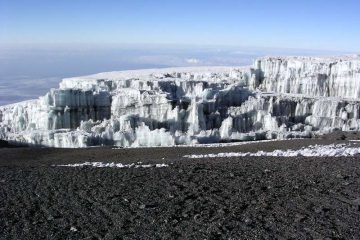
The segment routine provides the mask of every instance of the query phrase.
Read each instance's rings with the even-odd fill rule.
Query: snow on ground
[[[117,163],[111,162],[112,163],[94,162],[85,162],[83,163],[72,164],[60,165],[55,165],[53,166],[64,167],[83,167],[87,166],[91,167],[102,168],[108,167],[113,168],[153,168],[151,167],[158,168],[167,167],[170,165],[164,164],[141,164],[141,162],[128,164]]]
[[[149,146],[145,148],[186,148],[190,147],[199,148],[215,148],[235,146],[252,144],[261,143],[271,142],[278,141],[287,141],[292,140],[290,141],[298,140],[302,140],[300,139],[273,139],[269,140],[265,140],[249,141],[234,142],[222,143],[213,143],[201,144],[197,143],[197,144],[185,145],[181,145],[161,146]],[[129,147],[114,147],[111,149],[117,150],[122,149],[137,148],[139,147],[131,146]]]
[[[350,147],[350,145],[344,144],[332,144],[328,145],[313,145],[296,150],[275,150],[271,152],[259,151],[254,153],[248,152],[231,152],[214,154],[194,155],[186,155],[183,157],[190,158],[210,158],[231,157],[235,157],[258,156],[262,156],[285,157],[293,157],[297,156],[312,157],[337,157],[352,156],[360,154],[360,147]]]
[[[235,142],[221,143],[214,143],[202,144],[184,145],[176,145],[172,147],[204,147],[209,148],[216,147],[226,147],[244,145],[251,144],[262,143],[278,141],[288,141],[289,139],[272,139],[270,140],[266,140],[248,141]],[[297,140],[295,139],[290,139],[292,140]]]

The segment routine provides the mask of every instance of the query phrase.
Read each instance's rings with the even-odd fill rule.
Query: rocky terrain
[[[0,239],[360,239],[360,156],[348,157],[253,157],[188,159],[182,156],[189,154],[201,154],[225,152],[255,152],[259,150],[270,151],[277,149],[296,149],[313,144],[349,143],[348,139],[357,139],[359,134],[338,132],[321,139],[292,140],[236,145],[226,145],[222,147],[192,147],[113,149],[105,147],[82,149],[22,148],[0,148]],[[103,168],[57,166],[88,161],[146,164],[151,167]],[[166,167],[155,167],[155,163],[169,165]]]
[[[360,239],[360,103],[360,56],[324,58],[304,57],[269,57],[257,59],[251,67],[213,67],[160,69],[102,73],[88,76],[63,79],[58,89],[52,89],[44,96],[38,99],[0,107],[0,239]]]

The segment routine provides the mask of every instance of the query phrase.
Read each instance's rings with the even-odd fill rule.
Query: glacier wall
[[[38,99],[0,107],[0,139],[33,145],[59,147],[83,147],[101,145],[113,145],[122,147],[167,146],[182,144],[211,143],[225,141],[245,141],[267,139],[308,137],[338,129],[347,131],[360,129],[360,97],[360,56],[354,56],[332,58],[292,57],[268,57],[257,59],[251,67],[209,67],[157,69],[101,73],[87,76],[63,79],[58,89],[52,89],[44,96]]]
[[[312,58],[304,57],[282,58],[261,58],[255,61],[255,65],[259,72],[259,77],[260,81],[259,88],[265,91],[280,93],[302,94],[314,97],[331,97],[352,98],[356,99],[360,97],[360,60],[357,55],[352,57],[334,58]]]

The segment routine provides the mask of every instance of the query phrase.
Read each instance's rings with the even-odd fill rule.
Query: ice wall
[[[114,145],[122,147],[165,146],[180,144],[208,143],[224,141],[242,141],[279,138],[308,137],[335,129],[350,130],[359,130],[360,57],[356,56],[334,58],[282,57],[269,57],[257,59],[252,67],[211,67],[156,69],[102,73],[89,76],[62,79],[59,89],[52,89],[44,96],[38,99],[0,107],[0,139],[35,145],[59,147],[81,147],[101,145]]]
[[[360,96],[360,57],[356,56],[350,57],[338,58],[320,58],[298,57],[276,58],[272,57],[256,59],[255,66],[259,72],[259,77],[260,81],[259,88],[264,91],[280,93],[286,93],[301,94],[314,97],[334,97],[358,99]]]

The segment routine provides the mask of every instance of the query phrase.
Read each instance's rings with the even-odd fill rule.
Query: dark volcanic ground
[[[212,153],[234,151],[249,151],[297,148],[312,144],[342,143],[345,138],[336,136],[320,139],[269,142],[217,148],[195,148],[191,147],[127,149],[95,148],[85,149],[15,148],[0,148],[0,239],[327,239],[360,239],[360,156],[343,158],[310,158],[300,157],[286,158],[264,157],[203,159],[185,159],[183,155],[195,153]],[[53,164],[81,163],[86,161],[95,161],[131,163],[140,161],[144,163],[167,163],[170,167],[160,168],[83,168],[54,167]]]

